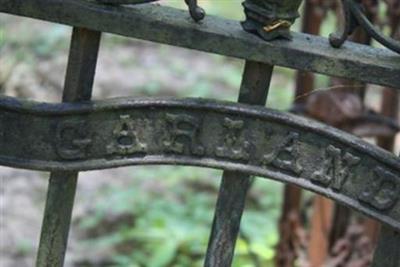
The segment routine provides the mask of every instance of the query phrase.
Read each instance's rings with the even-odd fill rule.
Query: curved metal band
[[[91,102],[80,104],[47,104],[17,100],[13,98],[1,97],[0,102],[0,164],[15,167],[50,171],[61,170],[89,170],[141,164],[170,164],[191,165],[241,171],[297,185],[334,199],[400,230],[400,160],[395,156],[350,135],[311,120],[263,108],[256,108],[245,105],[194,99],[177,100],[171,99],[119,99],[102,102]]]

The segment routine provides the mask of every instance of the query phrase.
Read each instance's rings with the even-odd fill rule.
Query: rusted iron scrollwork
[[[122,99],[74,104],[48,104],[25,101],[0,96],[0,127],[0,140],[0,165],[49,171],[79,171],[142,164],[173,164],[201,166],[248,173],[294,184],[327,196],[367,214],[400,230],[400,162],[397,157],[346,133],[308,119],[259,107],[208,100],[184,99]]]
[[[374,26],[368,19],[364,12],[364,8],[362,0],[342,0],[343,9],[343,13],[345,18],[344,25],[343,29],[336,33],[330,35],[330,42],[332,46],[338,48],[342,46],[347,39],[349,35],[351,35],[357,27],[361,27],[373,38],[384,46],[391,50],[395,52],[400,53],[400,42],[393,39],[385,36],[377,29]]]
[[[198,6],[197,1],[198,0],[185,0],[185,3],[188,5],[190,14],[193,19],[197,22],[201,20],[205,17],[205,10]],[[121,5],[134,4],[140,4],[154,2],[159,0],[96,0],[97,2],[105,4]]]

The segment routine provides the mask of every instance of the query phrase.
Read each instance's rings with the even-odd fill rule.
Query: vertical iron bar
[[[396,231],[393,229],[385,225],[382,225],[378,242],[374,255],[373,260],[371,267],[379,267],[383,266],[388,267],[400,267],[400,232]],[[399,157],[400,159],[400,154]]]
[[[380,235],[377,247],[375,251],[373,262],[371,267],[400,267],[400,233],[391,228],[387,226],[382,226]]]
[[[212,229],[207,251],[204,267],[227,267],[231,266],[233,258],[236,241],[245,204],[246,196],[251,184],[251,179],[249,175],[244,173],[232,171],[224,171],[217,202]],[[273,70],[274,66],[252,61],[246,61],[244,71],[238,102],[248,104],[264,106],[266,102],[268,93]]]
[[[50,176],[49,184],[38,253],[36,264],[37,267],[56,267],[63,266],[69,231],[72,211],[73,207],[78,175],[78,172],[53,172]],[[94,78],[96,65],[101,36],[100,32],[74,27],[72,33],[71,44],[63,95],[63,102],[72,102],[87,101],[91,99]]]

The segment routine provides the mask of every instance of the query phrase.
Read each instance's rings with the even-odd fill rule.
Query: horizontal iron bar
[[[351,135],[311,120],[261,107],[217,101],[193,99],[118,99],[99,102],[52,104],[46,104],[19,100],[0,96],[0,165],[41,170],[89,170],[141,164],[176,164],[209,167],[258,175],[297,185],[332,198],[367,214],[400,230],[400,160],[394,155]]]
[[[353,79],[368,83],[400,88],[400,56],[386,49],[376,48],[348,42],[340,49],[331,48],[327,38],[298,33],[294,33],[293,41],[278,40],[271,42],[266,42],[257,37],[242,30],[239,22],[209,15],[200,23],[193,22],[185,11],[163,6],[149,4],[134,6],[118,6],[102,5],[86,0],[0,0],[0,12],[29,17],[74,26],[84,27],[98,31],[107,32],[140,39],[172,45],[275,65],[296,69],[309,71],[333,76]]]

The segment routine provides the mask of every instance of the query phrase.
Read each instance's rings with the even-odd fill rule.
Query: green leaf
[[[157,247],[155,252],[152,256],[147,266],[150,267],[165,267],[167,266],[173,261],[177,254],[178,248],[178,243],[174,240],[169,240],[165,243],[161,244]]]

